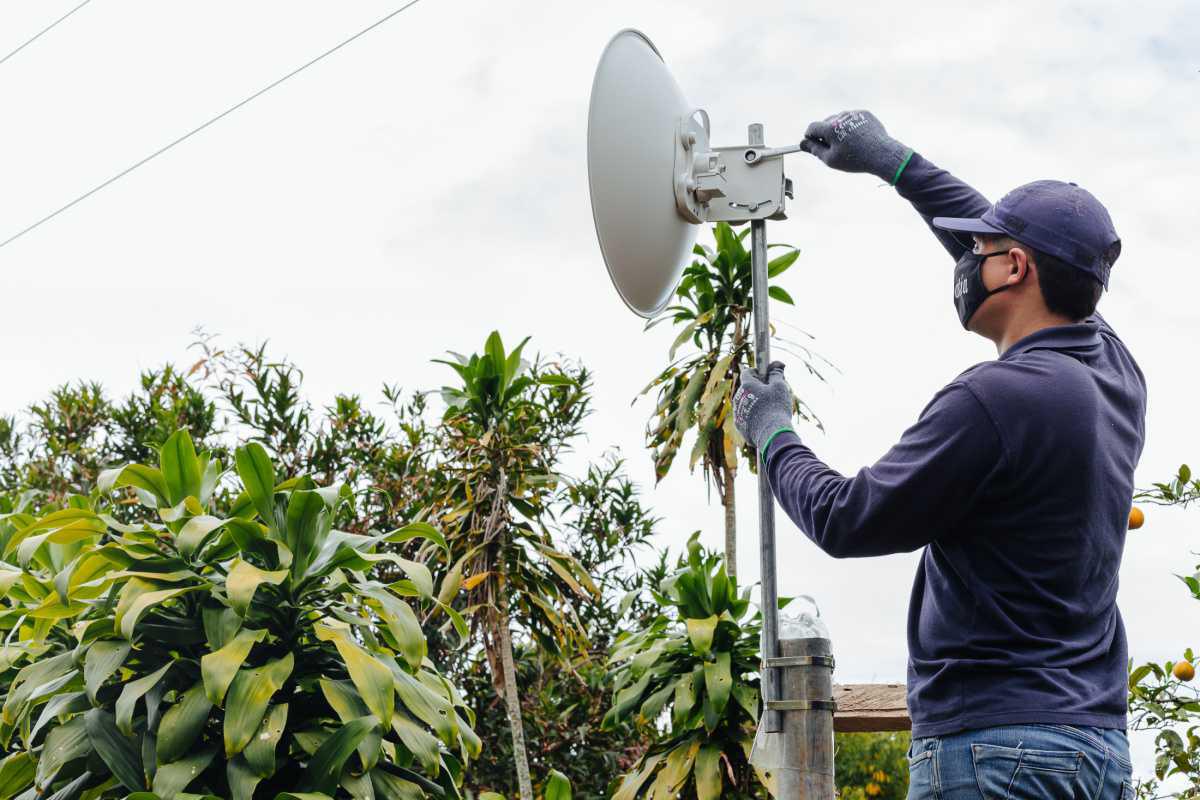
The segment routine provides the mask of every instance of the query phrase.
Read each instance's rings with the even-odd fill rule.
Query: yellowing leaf
[[[323,641],[332,641],[340,654],[354,684],[368,708],[386,727],[390,727],[394,708],[394,690],[392,672],[388,667],[351,639],[348,629],[318,623],[314,628],[317,638]]]
[[[477,586],[490,575],[493,574],[489,571],[475,574],[465,578],[462,581],[462,587],[469,591],[473,589]]]
[[[226,588],[231,607],[241,616],[245,616],[259,585],[265,582],[274,585],[280,584],[288,575],[288,570],[265,571],[239,558],[238,557],[230,569],[226,581]]]

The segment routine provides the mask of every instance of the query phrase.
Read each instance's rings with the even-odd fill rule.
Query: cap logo
[[[1013,214],[1009,213],[1005,215],[1005,224],[1010,228],[1014,234],[1020,235],[1028,225],[1027,221]]]

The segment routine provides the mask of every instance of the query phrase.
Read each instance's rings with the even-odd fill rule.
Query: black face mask
[[[954,272],[954,302],[959,319],[964,329],[968,329],[968,323],[971,318],[988,297],[1011,288],[1017,284],[1006,284],[994,290],[987,290],[982,278],[981,270],[983,262],[990,257],[998,255],[1007,255],[1008,249],[984,254],[979,254],[968,251],[962,255],[956,264]]]

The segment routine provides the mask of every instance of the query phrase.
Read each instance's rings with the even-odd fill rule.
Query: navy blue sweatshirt
[[[825,552],[839,559],[924,550],[911,593],[908,620],[908,706],[916,738],[1004,724],[1059,723],[1123,729],[1126,724],[1127,639],[1116,601],[1119,570],[1133,491],[1133,473],[1143,448],[1146,395],[1144,377],[1125,345],[1098,314],[1082,322],[1040,330],[1017,342],[999,358],[969,368],[936,395],[896,445],[871,466],[845,477],[825,464],[791,431],[775,436],[765,453],[768,477],[777,501],[797,526]],[[928,223],[934,216],[977,217],[990,207],[980,193],[915,154],[896,187]],[[969,245],[944,231],[933,230],[955,261]]]

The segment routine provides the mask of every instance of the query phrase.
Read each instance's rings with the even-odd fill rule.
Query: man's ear
[[[1009,273],[1006,279],[1007,284],[1018,284],[1024,281],[1028,272],[1032,271],[1036,274],[1033,262],[1023,247],[1013,246],[1008,250],[1011,261],[1009,267]]]

